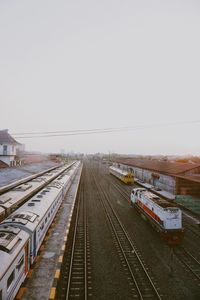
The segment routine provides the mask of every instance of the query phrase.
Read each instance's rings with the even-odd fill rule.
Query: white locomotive
[[[134,188],[131,193],[131,203],[145,216],[161,235],[161,236],[168,244],[173,245],[177,245],[181,243],[183,237],[184,231],[182,224],[182,213],[180,209],[174,206],[174,204],[170,203],[164,199],[154,194],[143,188]]]
[[[80,164],[79,161],[72,166],[70,170],[67,170],[55,180],[42,190],[35,195],[0,224],[0,263],[1,261],[0,270],[0,300],[12,300],[16,295],[20,286],[26,277],[31,265],[34,261],[47,231],[52,222],[73,179],[74,178]]]

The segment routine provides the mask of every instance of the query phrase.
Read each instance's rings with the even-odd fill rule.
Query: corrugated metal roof
[[[172,175],[176,175],[191,170],[195,168],[200,167],[200,164],[192,163],[185,163],[173,162],[163,161],[151,160],[133,159],[119,158],[121,159],[116,159],[115,162],[132,166],[157,172]]]
[[[15,144],[21,144],[19,143],[9,134],[7,129],[3,130],[0,130],[0,143]]]
[[[187,175],[183,176],[184,175],[180,176],[182,175],[177,176],[178,178],[188,180],[193,182],[200,183],[200,176],[192,174],[191,175]]]

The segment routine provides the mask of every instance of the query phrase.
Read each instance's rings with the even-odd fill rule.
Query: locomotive
[[[114,175],[116,177],[126,184],[133,184],[134,182],[134,177],[133,173],[125,171],[122,171],[121,169],[111,166],[110,165],[109,170],[110,174]]]
[[[0,300],[12,300],[16,295],[20,287],[27,275],[38,253],[40,247],[48,229],[52,222],[75,175],[80,165],[80,162],[76,162],[72,167],[63,173],[56,179],[50,183],[14,212],[0,224],[0,260],[1,264],[0,271]]]
[[[144,188],[134,188],[131,193],[131,200],[130,198],[131,203],[151,224],[156,230],[156,231],[160,233],[161,237],[167,244],[172,246],[179,245],[182,241],[184,234],[184,230],[182,226],[182,213],[180,209],[176,207],[173,203],[170,203],[164,199],[156,195]]]

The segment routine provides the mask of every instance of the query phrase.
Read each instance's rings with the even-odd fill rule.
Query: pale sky
[[[8,128],[10,133],[25,132],[57,131],[115,127],[133,127],[165,123],[200,121],[200,0],[186,0],[112,0],[86,0],[82,1],[68,0],[0,0],[0,129]],[[26,149],[47,152],[69,151],[90,153],[101,152],[109,152],[141,154],[187,154],[200,155],[200,122],[172,126],[147,128],[125,132],[29,139],[18,139],[19,142],[25,143]]]

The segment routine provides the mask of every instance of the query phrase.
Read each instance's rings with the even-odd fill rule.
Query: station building
[[[188,195],[200,197],[200,164],[194,163],[186,163],[163,161],[155,160],[141,159],[119,158],[114,161],[114,165],[124,170],[133,172],[136,178],[145,183],[148,183],[155,187],[156,189],[165,191],[175,196],[178,195]]]
[[[22,149],[25,146],[18,142],[8,133],[8,129],[4,129],[6,130],[0,130],[0,167],[10,167],[14,166],[21,165],[21,161],[18,156],[18,151]]]

